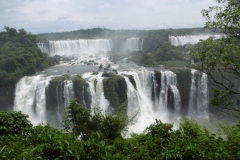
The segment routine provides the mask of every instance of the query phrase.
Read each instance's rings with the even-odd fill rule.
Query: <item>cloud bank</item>
[[[5,26],[13,27],[17,29],[23,28],[26,30],[35,34],[40,33],[67,31],[97,27],[113,29],[155,29],[178,28],[203,27],[205,22],[205,21],[201,14],[201,10],[217,4],[214,0],[86,0],[11,0],[6,0],[8,1],[0,0],[0,31],[3,31]]]

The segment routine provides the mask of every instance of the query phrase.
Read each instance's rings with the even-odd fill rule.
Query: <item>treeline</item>
[[[114,39],[118,38],[119,39],[123,38],[125,39],[131,37],[151,38],[155,38],[157,37],[164,41],[168,41],[168,36],[174,35],[176,36],[180,35],[193,34],[197,34],[201,33],[202,34],[206,33],[210,33],[210,31],[206,29],[202,28],[192,28],[174,29],[170,29],[150,30],[112,30],[104,28],[94,28],[90,29],[82,29],[73,31],[63,32],[49,33],[37,34],[38,40],[38,41],[42,41],[45,42],[51,40],[75,39],[86,39],[105,38]]]
[[[99,110],[95,109],[93,114],[76,101],[72,101],[68,109],[67,116],[63,122],[64,129],[60,131],[48,125],[44,126],[42,125],[34,126],[27,120],[27,116],[19,112],[0,112],[0,159],[4,160],[11,159],[63,159],[90,160],[94,159],[123,160],[141,159],[148,160],[156,159],[163,160],[204,160],[211,160],[215,159],[222,160],[227,159],[236,160],[240,160],[240,124],[233,127],[225,126],[221,126],[219,135],[213,133],[204,128],[203,130],[194,120],[183,118],[178,129],[173,130],[173,124],[167,123],[163,123],[159,120],[156,120],[155,123],[147,127],[144,133],[140,134],[133,134],[128,138],[123,138],[122,133],[130,122],[121,110],[105,116]]]
[[[176,47],[167,42],[159,42],[156,46],[154,51],[152,52],[136,52],[128,59],[132,61],[133,61],[139,65],[147,66],[164,65],[172,67],[182,67],[187,65],[186,61],[184,58],[185,55],[184,54],[182,50],[178,47]]]
[[[29,33],[23,29],[16,30],[16,29],[8,27],[4,27],[6,31],[0,32],[0,86],[2,85],[15,84],[22,76],[35,74],[34,73],[37,71],[42,70],[47,67],[47,54],[41,52],[36,43],[37,42],[37,38],[36,36]]]

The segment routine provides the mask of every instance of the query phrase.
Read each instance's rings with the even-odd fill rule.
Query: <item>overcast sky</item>
[[[4,31],[4,26],[12,27],[18,29],[23,28],[26,30],[35,34],[40,33],[46,33],[53,32],[68,31],[98,27],[112,29],[156,29],[179,28],[204,27],[205,20],[201,14],[201,9],[206,9],[210,6],[216,5],[215,0],[0,0],[0,31]]]

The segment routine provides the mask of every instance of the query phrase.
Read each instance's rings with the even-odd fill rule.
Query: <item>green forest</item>
[[[104,116],[99,109],[95,109],[93,113],[74,100],[70,103],[66,115],[63,119],[62,125],[63,129],[59,130],[48,125],[44,126],[43,125],[33,126],[27,119],[28,116],[18,112],[0,112],[0,156],[2,160],[15,159],[80,159],[87,160],[98,159],[131,160],[135,159],[137,160],[141,159],[150,160],[154,159],[175,160],[212,160],[219,159],[236,160],[240,159],[240,152],[239,148],[240,142],[240,124],[232,127],[221,125],[219,134],[212,133],[205,128],[201,128],[196,121],[182,117],[180,125],[178,129],[173,129],[174,124],[168,123],[164,123],[156,119],[155,123],[147,127],[144,133],[140,134],[132,134],[130,138],[123,137],[128,125],[134,123],[134,117],[128,118],[124,111],[126,103],[119,107],[114,113]]]
[[[41,52],[36,43],[37,39],[36,35],[27,32],[23,29],[19,29],[18,32],[16,29],[8,27],[4,27],[6,31],[0,32],[0,86],[5,85],[9,85],[14,84],[23,76],[29,75],[33,75],[36,71],[38,71],[42,70],[48,66],[47,59],[47,54]]]
[[[117,38],[120,39],[125,39],[131,37],[138,37],[154,39],[160,39],[164,41],[168,41],[168,37],[172,35],[176,36],[181,35],[191,34],[200,33],[212,33],[209,29],[203,28],[191,28],[171,29],[151,30],[112,30],[104,28],[93,28],[91,29],[84,29],[66,32],[46,33],[41,34],[37,34],[38,41],[46,42],[50,40],[55,40],[76,39],[85,39],[106,38],[113,39]]]

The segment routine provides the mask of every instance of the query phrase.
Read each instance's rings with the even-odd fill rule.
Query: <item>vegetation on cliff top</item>
[[[103,79],[103,85],[104,95],[108,100],[110,104],[113,108],[116,108],[127,100],[127,86],[124,77],[120,76],[121,75],[116,75],[110,74],[108,78]]]
[[[17,30],[13,28],[5,27],[6,31],[0,32],[0,85],[2,85],[15,84],[22,76],[31,75],[38,71],[42,70],[47,67],[47,54],[41,52],[36,43],[36,36],[29,33],[22,29]]]

